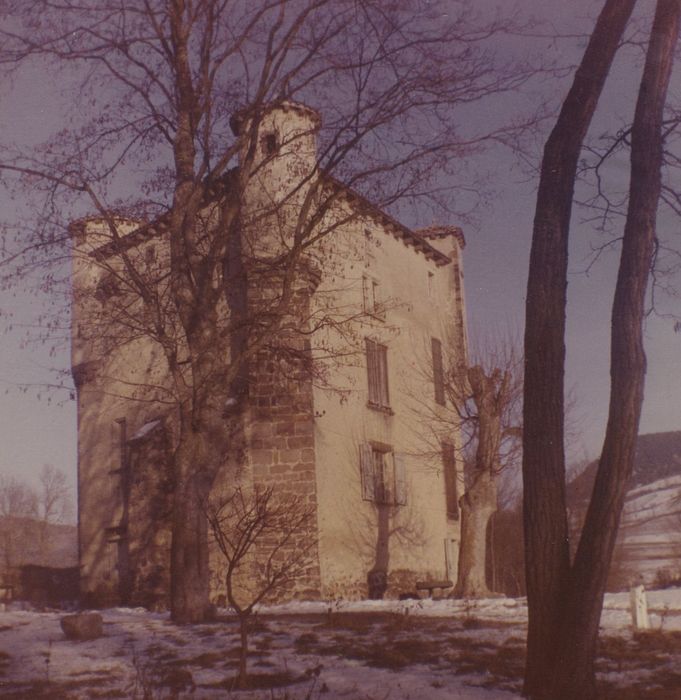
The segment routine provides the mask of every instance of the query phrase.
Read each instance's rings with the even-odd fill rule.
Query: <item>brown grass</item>
[[[206,652],[190,659],[184,660],[185,665],[197,666],[201,668],[213,668],[217,665],[224,664],[226,656],[225,652]]]
[[[248,676],[248,683],[246,688],[237,688],[237,676],[232,676],[228,677],[221,681],[210,684],[203,684],[198,687],[204,689],[224,689],[234,693],[240,690],[249,690],[274,689],[291,685],[307,680],[307,678],[293,676],[289,671],[284,672],[264,673],[250,673]]]
[[[600,639],[597,671],[616,671],[620,674],[633,673],[640,677],[631,680],[619,682],[603,681],[599,682],[599,696],[606,700],[681,700],[681,670],[677,670],[678,666],[678,659],[681,654],[681,632],[675,631],[666,632],[657,630],[636,633],[632,639],[616,636],[605,636]]]
[[[15,684],[11,687],[2,687],[2,700],[53,700],[57,697],[61,700],[86,697],[91,698],[125,698],[130,697],[128,693],[118,689],[104,688],[102,679],[90,679],[74,680],[62,682],[39,681]],[[82,695],[87,690],[87,696]]]

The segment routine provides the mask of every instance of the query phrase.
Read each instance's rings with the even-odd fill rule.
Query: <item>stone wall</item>
[[[279,332],[258,354],[251,366],[249,386],[250,418],[247,430],[249,437],[249,465],[254,487],[272,487],[274,502],[293,502],[298,510],[303,507],[311,514],[304,530],[298,533],[281,553],[282,559],[304,550],[308,553],[303,570],[290,585],[275,593],[270,599],[319,599],[321,586],[317,540],[318,535],[313,393],[309,341],[303,332],[309,311],[309,301],[318,279],[310,270],[302,270],[283,326],[293,330]],[[260,284],[250,290],[250,302],[254,307],[271,305],[273,290],[280,288],[274,280],[267,285]],[[268,556],[268,545],[265,541],[259,548],[258,558]]]

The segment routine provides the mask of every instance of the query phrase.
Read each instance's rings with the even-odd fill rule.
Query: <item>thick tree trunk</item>
[[[564,409],[565,312],[567,279],[568,236],[575,177],[580,150],[622,35],[636,0],[607,0],[602,11],[555,126],[545,146],[533,230],[526,308],[523,439],[523,464],[525,551],[529,618],[524,692],[531,697],[540,697],[550,678],[551,658],[560,611],[561,598],[569,571],[569,545],[565,504]]]
[[[454,591],[455,597],[468,598],[477,598],[488,597],[490,593],[486,581],[486,536],[489,520],[497,509],[497,492],[495,478],[489,470],[479,472],[474,482],[460,500],[462,519],[457,582]]]
[[[242,418],[239,406],[233,406],[231,416],[218,409],[225,404],[229,389],[221,388],[220,375],[217,371],[207,372],[203,374],[214,382],[209,396],[201,397],[198,391],[193,394],[198,405],[188,408],[181,417],[181,433],[174,459],[175,482],[174,487],[171,556],[171,616],[176,623],[195,623],[205,620],[209,609],[210,572],[209,568],[207,504],[211,488],[219,471],[232,460],[237,465],[241,448],[240,434]]]
[[[662,143],[662,119],[681,16],[681,0],[658,0],[632,131],[630,196],[612,315],[611,368],[611,390],[609,416],[603,450],[587,515],[572,571],[561,631],[553,684],[546,697],[558,700],[590,700],[596,697],[594,665],[603,597],[623,505],[633,466],[643,394],[646,365],[642,333],[645,297],[654,249],[657,207],[661,189]]]
[[[474,481],[460,500],[462,516],[458,571],[455,592],[456,597],[484,597],[490,594],[486,582],[486,534],[489,521],[497,509],[496,475],[499,469],[499,457],[502,434],[501,420],[504,407],[508,400],[509,374],[496,368],[487,375],[482,367],[478,365],[468,368],[467,377],[471,397],[477,410],[478,430]]]
[[[499,456],[502,434],[501,418],[504,407],[508,400],[509,374],[496,368],[487,375],[482,367],[478,365],[468,368],[467,377],[471,397],[476,407],[478,425],[475,470],[475,478],[460,501],[462,516],[457,581],[454,592],[457,597],[486,597],[489,593],[486,583],[486,534],[489,520],[497,509],[496,475],[499,469]]]
[[[205,509],[205,489],[199,480],[189,441],[185,440],[178,449],[175,462],[176,472],[176,479],[173,503],[171,557],[171,613],[173,621],[180,624],[193,623],[205,621],[208,610],[209,578],[208,545],[208,530]]]

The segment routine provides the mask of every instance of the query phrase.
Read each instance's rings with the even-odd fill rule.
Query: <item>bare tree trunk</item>
[[[661,170],[663,154],[662,120],[681,16],[681,0],[658,0],[632,131],[630,194],[612,315],[611,368],[611,388],[609,416],[604,444],[591,500],[574,562],[561,630],[553,685],[546,697],[563,700],[589,700],[596,697],[594,663],[603,598],[628,483],[633,467],[643,395],[646,365],[642,333],[646,289],[653,258],[658,202],[661,190]]]
[[[496,367],[488,376],[480,365],[468,368],[467,377],[471,396],[477,409],[478,431],[474,480],[460,501],[462,515],[459,563],[455,595],[459,597],[484,597],[490,594],[486,582],[486,536],[489,520],[497,509],[496,475],[499,469],[499,456],[502,434],[501,418],[508,396],[510,377],[508,371],[503,372]]]
[[[576,171],[580,150],[622,35],[636,0],[607,0],[604,6],[555,126],[545,146],[534,222],[526,304],[523,454],[525,552],[529,618],[524,694],[539,698],[550,677],[551,653],[560,614],[560,600],[569,571],[569,545],[565,503],[564,406],[565,315],[567,276],[568,236]]]
[[[461,523],[461,539],[459,553],[458,577],[454,592],[455,597],[470,598],[480,598],[489,596],[490,592],[486,582],[486,534],[490,519],[497,509],[497,492],[495,478],[489,470],[478,472],[477,478],[460,500],[462,518]]]
[[[208,560],[208,530],[204,505],[205,500],[199,480],[191,444],[186,438],[178,449],[175,464],[177,473],[173,503],[171,557],[171,609],[173,621],[180,624],[199,622],[205,620],[208,609],[209,577]]]

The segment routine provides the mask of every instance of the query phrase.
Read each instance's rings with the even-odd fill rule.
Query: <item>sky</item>
[[[610,313],[617,272],[619,247],[606,251],[592,266],[594,249],[605,240],[586,222],[587,212],[579,207],[573,207],[568,280],[566,386],[571,404],[567,448],[569,461],[598,457],[604,436],[609,397]],[[476,329],[507,323],[516,328],[523,328],[526,283],[536,191],[536,179],[530,179],[512,159],[506,159],[497,178],[494,205],[482,215],[479,227],[466,230],[467,245],[464,258],[469,328]],[[640,433],[660,432],[681,429],[681,415],[678,409],[681,395],[681,334],[674,333],[674,320],[650,315],[645,325],[645,344],[648,366]],[[613,67],[589,133],[592,138],[606,132],[614,133],[632,119],[640,71],[633,63],[637,50],[620,52]],[[602,3],[520,3],[552,22],[557,34],[590,31],[593,25],[587,14],[601,8]],[[581,58],[580,41],[557,40],[546,43],[547,56],[556,57],[566,63]],[[679,239],[681,222],[661,210],[657,233],[668,240]],[[629,164],[627,158],[619,158],[610,169],[611,177],[626,186]],[[666,297],[660,299],[659,311],[679,314],[678,299]],[[670,98],[681,97],[681,70],[677,69],[672,78]],[[639,2],[639,15],[652,17],[654,2]],[[570,77],[556,83],[555,93],[562,98],[569,87]],[[681,280],[671,280],[677,287]]]
[[[43,463],[52,463],[66,473],[75,491],[76,465],[76,410],[67,393],[51,393],[38,387],[52,380],[49,369],[69,366],[68,348],[64,346],[52,357],[47,346],[27,344],[22,339],[40,300],[24,290],[1,291],[0,308],[14,310],[13,328],[0,335],[0,474],[12,474],[34,480]],[[477,213],[475,222],[463,226],[467,242],[464,254],[465,282],[469,327],[474,334],[496,327],[522,330],[536,183],[509,153],[496,152],[481,164],[493,171],[491,182],[494,194],[489,204]],[[590,225],[582,223],[585,213],[575,209],[570,257],[566,384],[572,395],[570,461],[596,457],[601,445],[607,413],[609,382],[609,316],[617,264],[617,250],[609,251],[587,272],[592,247],[600,241]],[[647,379],[641,433],[681,429],[681,417],[677,409],[681,392],[681,334],[674,334],[673,320],[650,317],[646,323]],[[35,66],[19,75],[16,83],[0,82],[0,131],[4,141],[37,142],[54,128],[62,98],[60,88]],[[640,75],[624,58],[613,70],[591,133],[616,129],[633,114],[633,98]],[[550,19],[557,34],[568,35],[590,30],[588,15],[601,5],[585,0],[566,2],[522,0],[516,3],[519,12],[533,11],[540,19]],[[573,36],[562,39],[546,39],[546,55],[569,63],[579,59],[582,40]],[[558,102],[569,86],[569,78],[552,82],[549,97]],[[677,234],[680,223],[664,216],[659,225],[665,233]],[[2,194],[0,198],[0,219],[19,205]],[[653,2],[641,0],[642,13],[652,12]],[[676,74],[672,94],[680,95],[681,79]],[[26,382],[36,389],[24,394],[18,387]],[[616,164],[626,180],[627,162]],[[479,8],[500,4],[491,0],[478,3]],[[546,131],[537,130],[537,146],[541,144]],[[667,310],[674,310],[674,299],[667,302]],[[538,164],[539,148],[533,156]]]

